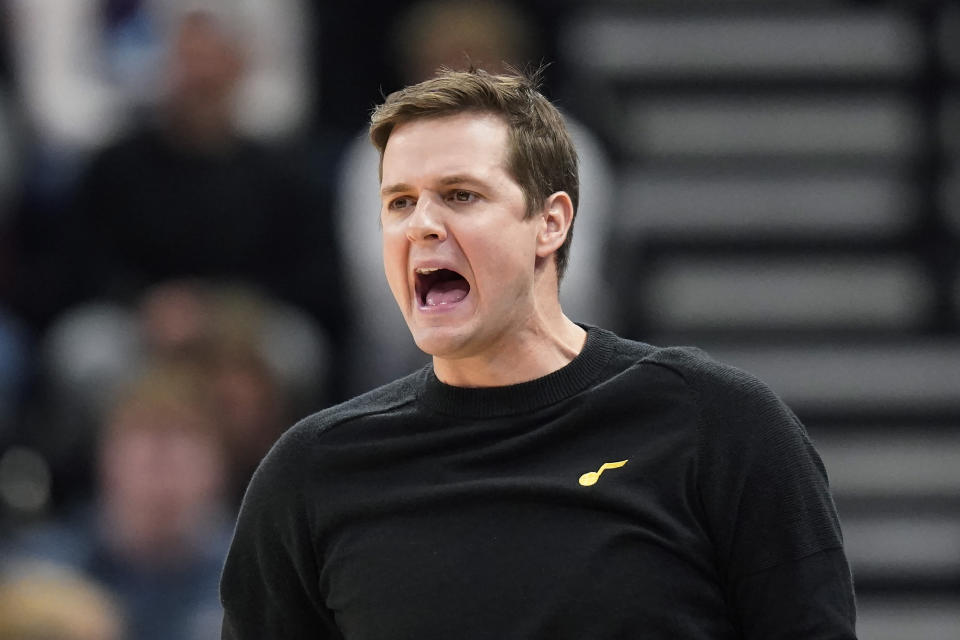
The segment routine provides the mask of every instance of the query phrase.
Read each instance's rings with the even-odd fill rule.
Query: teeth
[[[435,272],[440,269],[436,267],[424,267],[422,268],[418,268],[414,271],[419,274],[427,274]]]

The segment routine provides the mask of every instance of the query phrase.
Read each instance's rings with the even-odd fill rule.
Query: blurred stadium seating
[[[763,378],[795,408],[818,445],[830,473],[857,582],[861,639],[960,638],[960,189],[960,5],[944,2],[683,2],[581,2],[565,20],[559,51],[572,73],[613,96],[613,118],[596,118],[619,161],[618,214],[610,270],[618,284],[621,333],[656,344],[694,344]]]

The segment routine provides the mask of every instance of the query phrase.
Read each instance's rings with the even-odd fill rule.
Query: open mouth
[[[453,270],[438,268],[420,268],[415,271],[416,281],[415,287],[417,298],[421,307],[436,307],[458,303],[466,297],[470,290],[470,285],[463,276]]]

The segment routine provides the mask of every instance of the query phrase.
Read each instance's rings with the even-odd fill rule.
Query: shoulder
[[[783,405],[782,401],[768,385],[751,373],[726,363],[714,359],[707,353],[695,347],[664,347],[654,349],[645,357],[644,362],[671,370],[685,382],[704,402],[749,403]]]
[[[264,461],[294,457],[300,457],[306,453],[328,433],[337,429],[348,428],[350,423],[367,416],[389,413],[415,401],[421,389],[426,370],[422,369],[401,378],[336,405],[331,406],[304,418],[292,426],[281,436],[267,455]]]
[[[344,402],[327,408],[303,419],[293,427],[291,431],[304,432],[311,437],[318,437],[326,432],[364,416],[389,412],[415,401],[422,387],[426,372],[426,367],[406,376],[357,396]]]
[[[424,369],[340,404],[325,409],[300,420],[281,435],[261,461],[248,486],[244,499],[244,510],[250,512],[283,510],[292,505],[301,508],[308,502],[307,497],[324,477],[325,469],[330,465],[329,452],[324,445],[324,436],[335,430],[348,429],[352,423],[366,416],[388,413],[405,406],[416,399]]]
[[[751,373],[713,358],[705,352],[695,347],[664,347],[651,349],[641,362],[645,365],[658,367],[672,373],[687,390],[694,407],[702,446],[718,446],[734,449],[765,443],[775,443],[784,439],[806,441],[808,437],[804,427],[780,396],[766,383]]]
[[[611,354],[613,375],[607,380],[622,379],[622,374],[637,371],[648,371],[653,368],[667,375],[658,377],[662,383],[670,379],[684,386],[697,397],[699,402],[729,404],[756,403],[782,406],[782,402],[770,387],[751,373],[715,359],[699,348],[692,346],[657,346],[621,337],[609,331],[590,327],[599,337],[596,341],[600,348]],[[651,384],[649,377],[645,376],[641,379],[641,384]],[[637,383],[637,379],[627,375],[631,385]]]

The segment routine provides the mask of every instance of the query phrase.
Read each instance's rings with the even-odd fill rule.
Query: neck
[[[562,314],[555,288],[552,296],[547,296],[544,304],[539,305],[533,314],[509,333],[501,338],[493,348],[485,349],[483,353],[461,358],[445,358],[437,356],[433,357],[434,371],[438,379],[449,385],[461,387],[495,387],[512,385],[536,379],[554,372],[570,363],[581,351],[586,339],[586,331]]]

